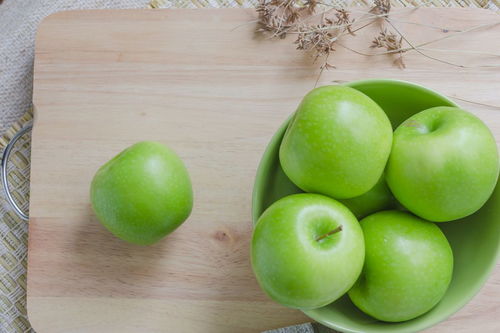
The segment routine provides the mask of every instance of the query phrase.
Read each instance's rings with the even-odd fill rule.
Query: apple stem
[[[339,225],[338,227],[316,238],[316,241],[320,241],[325,238],[338,232],[342,231],[342,225]]]

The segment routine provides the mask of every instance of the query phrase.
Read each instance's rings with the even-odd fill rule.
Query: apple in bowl
[[[310,309],[324,306],[334,301],[347,292],[355,282],[361,271],[365,255],[363,235],[357,219],[346,207],[334,199],[318,194],[303,193],[288,196],[272,204],[260,217],[253,234],[251,246],[251,257],[253,270],[262,289],[277,302],[293,308]]]
[[[360,221],[365,240],[366,256],[362,273],[353,288],[349,290],[349,297],[359,309],[377,319],[389,322],[399,322],[415,318],[432,309],[441,299],[445,293],[451,281],[453,269],[453,254],[450,246],[444,234],[436,225],[405,212],[397,211],[381,211],[367,217]]]
[[[499,171],[499,160],[496,142],[488,127],[478,118],[467,111],[454,107],[436,107],[422,111],[407,119],[395,130],[393,146],[387,166],[386,176],[388,185],[399,202],[414,214],[431,221],[440,222],[456,220],[472,214],[482,207],[489,198],[496,185]]]
[[[380,106],[367,96],[352,88],[343,86],[323,86],[310,91],[303,99],[289,124],[280,146],[279,156],[284,172],[298,187],[307,192],[319,193],[338,199],[352,198],[363,194],[375,186],[382,174],[389,156],[392,142],[392,128],[389,120]]]

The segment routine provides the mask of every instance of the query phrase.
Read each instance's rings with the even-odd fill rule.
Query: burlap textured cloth
[[[42,0],[0,0],[0,135],[0,148],[4,148],[17,131],[31,120],[31,102],[33,79],[34,40],[37,26],[42,19],[54,12],[73,9],[140,8],[165,8],[174,7],[178,8],[215,7],[254,7],[258,0]],[[26,268],[27,246],[27,223],[18,217],[6,202],[2,192],[0,196],[0,333],[23,332],[33,331],[26,317]],[[23,209],[27,209],[29,197],[30,136],[27,134],[21,138],[15,146],[9,162],[8,177],[14,198]],[[500,0],[392,0],[394,6],[416,6],[420,5],[448,7],[480,7],[497,11],[500,7]],[[306,324],[291,328],[286,328],[275,332],[325,332],[326,329],[315,324]],[[332,0],[328,2],[340,5],[372,5],[371,0]]]

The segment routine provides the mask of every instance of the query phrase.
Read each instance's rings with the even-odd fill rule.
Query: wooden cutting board
[[[30,321],[38,333],[75,332],[255,332],[304,322],[308,320],[301,312],[283,307],[269,300],[257,286],[249,261],[249,242],[251,234],[251,196],[254,177],[261,155],[274,132],[295,108],[303,95],[314,86],[319,70],[309,57],[295,50],[291,39],[272,41],[254,34],[255,13],[251,10],[112,10],[108,11],[69,11],[50,16],[40,25],[36,45],[34,97],[36,126],[33,130],[28,275],[28,312]],[[195,193],[195,203],[192,215],[178,230],[154,246],[144,247],[130,245],[115,238],[100,225],[91,211],[89,201],[89,182],[98,167],[127,146],[141,140],[157,140],[168,144],[184,159],[191,174]],[[431,55],[472,67],[459,68],[434,61],[412,51],[405,55],[406,70],[393,66],[391,56],[360,56],[339,46],[330,61],[338,68],[323,72],[319,84],[380,77],[407,80],[425,85],[444,94],[482,103],[474,104],[458,101],[486,121],[500,142],[500,68],[477,68],[482,64],[499,64],[499,57],[466,53],[470,51],[500,53],[500,25],[432,43],[428,48],[463,50],[458,52],[426,51]],[[393,9],[394,23],[416,44],[474,26],[500,21],[498,14],[478,9]],[[429,332],[492,332],[500,327],[500,265],[478,296],[457,314]],[[379,28],[374,24],[345,44],[352,48],[365,51]],[[448,32],[404,22],[420,22],[449,28]]]

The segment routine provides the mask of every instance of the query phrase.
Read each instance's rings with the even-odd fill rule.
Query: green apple
[[[379,211],[394,208],[396,207],[397,203],[386,183],[384,175],[382,175],[374,187],[367,192],[357,197],[346,199],[339,199],[339,201],[345,205],[359,219]]]
[[[91,202],[93,210],[103,225],[116,236],[129,242],[144,245],[148,245],[156,242],[175,229],[190,215],[193,203],[191,182],[186,168],[180,158],[169,148],[159,143],[145,141],[134,144],[120,153],[101,167],[94,176],[91,185]]]
[[[251,249],[251,259],[254,272],[261,287],[272,299],[286,306],[303,309],[311,309],[326,305],[334,301],[350,289],[361,272],[364,258],[364,244],[362,231],[356,218],[346,207],[337,201],[323,195],[303,193],[291,195],[280,199],[267,208],[257,222],[253,235]]]
[[[446,292],[452,277],[453,265],[453,256],[451,248],[446,238],[442,232],[435,224],[428,222],[408,213],[397,211],[382,211],[367,217],[360,222],[364,235],[366,250],[366,255],[363,270],[358,280],[348,294],[354,304],[364,312],[379,320],[391,322],[405,321],[416,317],[428,311],[438,303]]]
[[[392,151],[387,165],[386,178],[389,186],[396,199],[411,212],[427,220],[438,222],[449,221],[465,217],[475,212],[487,201],[495,187],[499,171],[499,160],[495,139],[485,124],[475,116],[461,109],[452,107],[435,107],[421,112],[409,118],[395,130]]]
[[[286,131],[280,147],[279,156],[282,168],[292,182],[305,191],[323,194],[338,199],[351,198],[361,195],[369,190],[377,183],[383,172],[390,152],[392,141],[392,130],[391,123],[382,109],[366,95],[352,88],[344,86],[323,86],[313,90],[306,95],[299,106]]]

